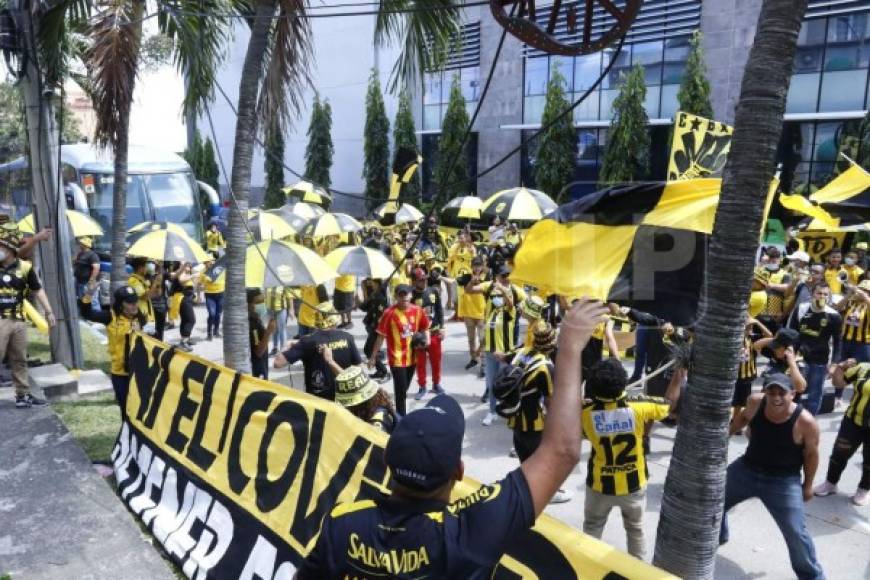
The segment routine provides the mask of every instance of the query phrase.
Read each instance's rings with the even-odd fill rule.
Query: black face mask
[[[428,281],[429,285],[435,285],[439,283],[440,281],[440,274],[436,274],[435,273],[428,275]]]

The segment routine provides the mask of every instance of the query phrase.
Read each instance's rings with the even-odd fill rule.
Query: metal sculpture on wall
[[[616,41],[626,33],[638,15],[643,0],[576,0],[568,2],[553,0],[552,5],[538,7],[535,0],[490,0],[490,8],[495,19],[511,34],[528,45],[547,53],[568,56],[584,55],[599,51]],[[570,38],[565,41],[554,34],[562,12]],[[548,18],[538,18],[543,16],[549,11]]]

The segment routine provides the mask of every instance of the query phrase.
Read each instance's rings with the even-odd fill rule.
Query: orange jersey
[[[400,311],[397,307],[393,306],[387,309],[382,316],[377,328],[377,333],[385,337],[387,346],[388,364],[394,367],[408,367],[414,365],[414,355],[411,346],[412,337],[415,332],[424,331],[430,329],[430,321],[424,310],[418,306],[409,304],[404,311]]]

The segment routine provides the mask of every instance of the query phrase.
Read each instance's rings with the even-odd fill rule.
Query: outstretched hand
[[[591,301],[584,297],[574,303],[564,316],[560,328],[558,343],[559,349],[570,347],[582,349],[587,343],[597,325],[604,321],[604,316],[609,310],[601,301]]]

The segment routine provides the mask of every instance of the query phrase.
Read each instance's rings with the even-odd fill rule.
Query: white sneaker
[[[858,488],[856,492],[852,498],[852,502],[854,505],[863,507],[864,506],[870,505],[870,490]]]
[[[823,497],[835,494],[838,492],[837,485],[826,481],[821,484],[815,487],[813,490],[814,495],[819,497]]]
[[[488,412],[484,418],[483,417],[482,424],[484,426],[490,426],[495,418],[494,414],[490,412]]]
[[[551,499],[549,503],[554,504],[565,503],[571,500],[573,496],[568,490],[559,489],[554,495]]]

